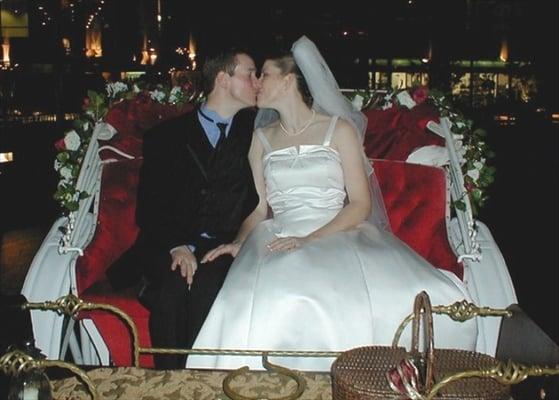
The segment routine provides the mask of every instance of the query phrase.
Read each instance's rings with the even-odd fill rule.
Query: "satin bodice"
[[[272,151],[266,154],[263,159],[267,201],[273,213],[272,230],[278,236],[305,236],[329,222],[336,216],[343,207],[346,196],[342,166],[338,152],[327,144],[294,146]]]

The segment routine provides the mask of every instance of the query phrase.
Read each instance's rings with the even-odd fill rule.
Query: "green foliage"
[[[106,85],[106,93],[99,93],[95,91],[89,90],[82,106],[82,113],[73,121],[72,129],[64,133],[64,137],[57,142],[56,146],[58,150],[55,161],[55,169],[58,173],[60,178],[54,198],[60,205],[64,214],[78,210],[80,201],[90,196],[88,192],[77,190],[76,185],[85,154],[92,136],[94,127],[97,122],[103,121],[112,105],[124,100],[132,100],[141,95],[155,102],[180,105],[194,99],[194,91],[192,86],[188,84],[181,87],[169,87],[161,85],[150,87],[146,84],[141,82],[115,82]]]

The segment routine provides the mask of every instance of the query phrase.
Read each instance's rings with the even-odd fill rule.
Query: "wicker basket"
[[[489,378],[472,377],[455,380],[439,388],[433,386],[444,378],[458,374],[464,371],[487,369],[494,367],[498,362],[490,356],[470,351],[439,349],[434,349],[433,344],[432,312],[428,295],[423,291],[416,297],[412,330],[412,345],[410,353],[403,347],[372,346],[353,349],[343,353],[331,366],[333,400],[356,400],[422,398],[447,399],[478,399],[497,400],[510,398],[509,387]],[[426,367],[416,393],[400,394],[391,387],[387,374],[404,360],[411,358],[425,360]],[[422,308],[424,310],[423,315],[426,342],[424,354],[419,352],[419,328]]]

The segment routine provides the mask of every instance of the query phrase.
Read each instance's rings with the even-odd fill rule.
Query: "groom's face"
[[[230,81],[230,93],[234,99],[240,102],[246,107],[253,107],[256,103],[256,96],[258,85],[258,80],[256,74],[257,70],[254,62],[252,58],[245,54],[237,54],[237,64]]]

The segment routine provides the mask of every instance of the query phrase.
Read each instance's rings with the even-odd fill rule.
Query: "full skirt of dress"
[[[340,232],[307,243],[291,252],[270,252],[265,245],[277,237],[274,220],[266,220],[258,225],[248,237],[231,268],[226,280],[195,343],[193,348],[272,350],[342,351],[365,345],[390,345],[399,324],[412,310],[415,296],[424,289],[429,295],[433,305],[448,304],[465,299],[471,301],[463,283],[451,273],[435,268],[389,232],[382,231],[366,221],[351,231]],[[476,321],[457,323],[446,316],[434,316],[435,347],[475,350],[477,332]],[[262,369],[261,357],[233,356],[189,356],[187,368],[232,369],[247,365],[254,369]],[[288,367],[302,370],[325,371],[330,369],[333,358],[305,357],[271,357],[270,361]],[[408,347],[411,343],[410,326],[404,332],[400,343]]]

